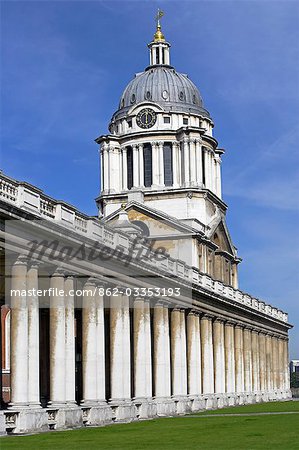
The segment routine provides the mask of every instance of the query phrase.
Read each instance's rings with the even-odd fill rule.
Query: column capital
[[[14,259],[13,265],[22,265],[27,266],[29,260],[28,259],[25,255],[18,255],[15,260]]]
[[[225,321],[225,319],[224,318],[216,317],[214,321],[214,323],[224,323]]]
[[[231,319],[227,319],[229,320],[225,320],[225,324],[226,326],[230,326],[234,327],[237,323],[237,322]]]
[[[28,260],[28,268],[30,269],[32,268],[36,269],[40,268],[43,264],[41,261],[33,260]]]
[[[237,328],[240,329],[244,329],[245,328],[245,324],[237,322],[235,325],[236,330]]]
[[[208,313],[204,313],[201,317],[201,320],[207,320],[212,321],[214,318],[214,316]]]
[[[66,271],[62,268],[61,267],[57,267],[53,272],[51,276],[52,277],[64,277],[66,275]]]

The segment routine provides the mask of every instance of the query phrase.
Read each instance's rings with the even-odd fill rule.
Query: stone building
[[[213,123],[197,88],[187,75],[176,72],[170,61],[170,44],[165,40],[159,21],[153,40],[149,45],[150,65],[129,83],[121,96],[119,107],[112,117],[108,134],[95,139],[100,147],[102,191],[97,199],[99,218],[89,217],[68,204],[51,198],[36,187],[1,174],[1,269],[4,281],[1,285],[2,410],[0,414],[0,431],[12,433],[92,425],[183,413],[202,409],[289,398],[288,331],[291,327],[287,314],[241,291],[238,286],[238,265],[240,261],[225,222],[227,206],[221,198],[221,157],[224,152],[213,135]]]

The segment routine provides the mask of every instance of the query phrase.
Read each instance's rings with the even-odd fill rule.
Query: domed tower
[[[209,113],[204,107],[200,92],[187,75],[177,72],[170,62],[170,44],[165,40],[158,17],[156,33],[149,47],[150,64],[143,72],[136,74],[134,78],[128,85],[121,96],[118,110],[113,114],[109,127],[110,134],[101,136],[95,140],[100,146],[101,168],[101,193],[97,200],[100,216],[106,217],[119,208],[121,204],[133,200],[140,202],[182,220],[188,221],[196,219],[204,225],[208,224],[219,208],[224,214],[226,207],[221,198],[221,178],[220,167],[222,150],[217,147],[217,142],[212,136],[213,123]]]

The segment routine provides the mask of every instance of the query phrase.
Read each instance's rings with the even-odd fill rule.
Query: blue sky
[[[226,150],[222,164],[224,200],[229,206],[228,225],[243,262],[240,266],[240,288],[287,311],[295,328],[291,333],[291,356],[299,359],[299,264],[298,219],[299,65],[299,3],[295,1],[149,1],[12,1],[1,1],[2,62],[1,114],[2,118],[1,167],[10,176],[27,181],[38,186],[51,196],[63,199],[89,214],[96,215],[94,199],[99,194],[99,172],[98,149],[93,139],[107,132],[107,124],[118,103],[122,91],[135,73],[143,70],[148,64],[147,44],[155,31],[153,18],[158,6],[164,10],[163,30],[171,44],[172,63],[178,70],[188,74],[199,88],[205,103],[215,122],[215,136]]]

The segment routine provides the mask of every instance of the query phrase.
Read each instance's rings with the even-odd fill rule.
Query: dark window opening
[[[188,125],[188,118],[183,118],[183,123],[184,125]]]
[[[173,185],[173,176],[172,155],[172,147],[171,143],[165,143],[163,147],[164,170],[164,182],[165,186],[169,186]]]
[[[170,117],[164,117],[164,123],[166,124],[170,124]]]
[[[144,186],[149,188],[152,184],[152,148],[150,144],[146,143],[143,148],[144,164]]]
[[[159,54],[159,48],[156,48],[156,64],[159,64],[160,63]]]
[[[128,127],[131,128],[132,126],[132,122],[133,121],[129,120],[128,120],[127,124],[128,122]]]
[[[165,64],[165,49],[162,49],[162,64]]]
[[[128,189],[131,189],[133,186],[133,152],[132,147],[128,147],[127,150],[127,181]]]

